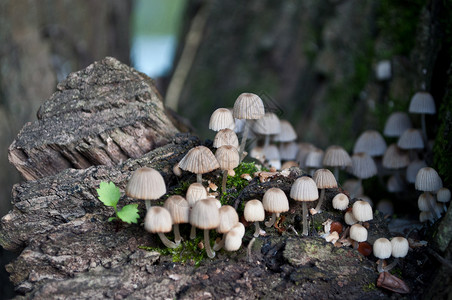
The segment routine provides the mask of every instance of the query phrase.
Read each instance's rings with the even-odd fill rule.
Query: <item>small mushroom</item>
[[[154,169],[146,167],[143,167],[136,170],[132,175],[127,184],[126,189],[126,195],[132,198],[143,200],[145,200],[146,208],[148,211],[151,206],[151,200],[157,200],[166,193],[166,185],[163,178],[159,172]]]
[[[245,221],[250,222],[254,222],[255,228],[255,230],[254,237],[258,237],[260,234],[261,229],[260,228],[259,222],[264,220],[265,218],[265,213],[264,208],[262,202],[256,199],[248,201],[245,205],[244,214]]]
[[[220,167],[214,155],[210,150],[210,149],[204,146],[197,146],[189,151],[182,159],[179,163],[179,167],[184,170],[197,174],[197,182],[202,184],[202,174],[210,172]]]
[[[222,191],[223,194],[226,193],[226,186],[228,174],[228,171],[232,170],[238,166],[239,162],[239,154],[236,148],[230,145],[225,145],[218,148],[215,154],[215,156],[219,164],[221,170],[223,170]]]
[[[144,221],[144,226],[145,230],[151,233],[157,233],[161,240],[163,244],[169,248],[176,248],[178,245],[168,239],[164,234],[172,230],[172,221],[170,213],[168,210],[162,207],[158,207],[154,206],[149,209],[146,214]]]
[[[209,125],[209,129],[210,129],[214,131],[219,131],[225,129],[234,130],[235,126],[235,122],[232,113],[229,109],[225,108],[217,108],[212,114],[210,118]]]
[[[308,235],[309,231],[307,223],[308,210],[307,209],[307,202],[313,201],[317,200],[319,196],[317,187],[313,179],[306,176],[302,176],[296,180],[293,184],[291,188],[290,195],[291,198],[297,201],[302,201],[303,214],[302,219],[303,217],[303,235]]]
[[[355,241],[358,242],[365,242],[367,239],[368,233],[366,228],[360,224],[353,224],[350,228],[350,238]],[[355,249],[356,247],[357,249],[358,245],[356,242],[356,245]]]
[[[421,123],[423,135],[425,140],[428,141],[427,135],[425,117],[426,114],[436,114],[436,108],[434,100],[431,94],[425,91],[421,91],[416,93],[415,93],[410,102],[409,108],[409,112],[416,114],[421,114]]]
[[[325,189],[330,188],[337,188],[337,182],[333,174],[327,169],[318,169],[314,174],[313,179],[316,184],[318,189],[320,189],[320,195],[318,203],[315,209],[318,213],[321,213],[321,208],[325,195]]]
[[[221,239],[219,243],[215,243],[213,250],[216,251],[220,250],[224,245],[225,240],[225,236],[233,227],[239,223],[239,219],[238,215],[236,211],[233,207],[228,205],[223,205],[225,206],[220,207],[219,212],[220,223],[216,230],[218,233],[223,234],[223,238]]]
[[[357,201],[353,204],[352,209],[353,215],[358,222],[365,222],[373,219],[373,214],[371,205],[367,202],[358,200],[360,201]]]
[[[349,155],[345,150],[345,149],[339,146],[335,145],[329,147],[328,148],[325,153],[323,160],[323,165],[329,167],[333,167],[334,169],[334,175],[337,181],[339,180],[339,168],[343,168],[346,167],[351,166],[352,162],[350,157]]]
[[[210,243],[209,230],[217,228],[220,224],[219,210],[217,206],[216,199],[204,199],[196,202],[194,206],[190,215],[190,221],[191,225],[204,230],[204,243],[206,252],[209,258],[215,258],[215,253],[212,249]]]
[[[227,233],[225,237],[224,248],[227,251],[237,251],[240,247],[242,243],[242,239],[244,235],[245,231],[245,229],[242,223],[239,223]]]
[[[263,197],[262,203],[265,211],[272,213],[272,217],[269,221],[265,222],[265,227],[271,227],[282,212],[287,212],[289,209],[289,202],[285,193],[281,189],[277,188],[271,188],[266,191]]]
[[[398,263],[399,258],[402,258],[406,256],[408,252],[409,248],[409,244],[407,239],[403,237],[395,237],[391,239],[391,243],[392,251],[391,253],[394,258],[394,261],[390,264],[384,268],[384,271],[388,271],[395,267]]]
[[[165,202],[164,206],[170,213],[172,218],[173,224],[173,229],[175,237],[175,244],[179,244],[182,240],[179,229],[179,224],[185,223],[189,223],[190,207],[187,200],[181,196],[177,195],[170,196]]]
[[[378,238],[374,243],[373,248],[373,252],[375,257],[379,258],[379,260],[377,269],[379,273],[381,273],[385,271],[383,267],[383,264],[384,260],[390,257],[392,252],[392,247],[391,243],[388,239],[384,238]]]
[[[337,193],[339,194],[336,194],[332,201],[333,208],[337,209],[342,211],[348,208],[349,203],[349,199],[346,195],[342,193]]]

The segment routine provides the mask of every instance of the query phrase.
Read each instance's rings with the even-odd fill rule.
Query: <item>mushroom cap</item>
[[[317,148],[315,146],[309,143],[298,143],[299,150],[297,156],[296,160],[300,165],[301,169],[302,168],[306,166],[305,163],[308,153]],[[323,161],[323,157],[322,155],[322,159]]]
[[[436,112],[436,108],[434,100],[431,94],[427,92],[423,91],[422,91],[415,93],[410,102],[409,109],[408,111],[411,113],[422,114],[435,114]]]
[[[223,248],[227,251],[236,251],[241,247],[242,241],[242,237],[244,237],[240,235],[240,232],[233,230],[232,230],[228,232],[225,237],[225,243]]]
[[[168,198],[164,203],[164,208],[166,208],[170,213],[172,218],[173,224],[189,223],[189,220],[190,208],[189,204],[187,200],[181,196],[177,195],[173,195]]]
[[[285,212],[289,210],[289,202],[287,197],[285,193],[279,188],[269,188],[265,193],[262,201],[264,209],[269,212],[274,213],[278,213]]]
[[[351,211],[347,211],[344,215],[344,220],[346,224],[351,226],[352,225],[358,222],[355,218],[352,212]],[[366,238],[367,240],[367,237]]]
[[[229,145],[233,146],[237,148],[239,147],[239,143],[238,138],[235,132],[230,129],[223,129],[219,131],[218,132],[215,137],[213,142],[213,146],[214,148],[218,148],[225,145]]]
[[[299,149],[297,143],[293,142],[284,142],[280,144],[279,148],[280,158],[287,161],[294,160],[296,159]]]
[[[360,224],[353,224],[350,228],[350,238],[358,242],[363,242],[367,240],[368,233],[366,228]]]
[[[151,233],[166,233],[172,231],[172,220],[170,212],[164,207],[152,206],[147,212],[144,221],[144,226],[145,230]]]
[[[321,168],[323,165],[324,151],[320,149],[314,149],[308,153],[305,159],[304,165],[309,168]]]
[[[182,159],[179,163],[179,167],[184,170],[197,174],[201,174],[208,173],[220,167],[214,155],[208,147],[202,146],[198,146],[188,151],[188,152]]]
[[[229,109],[225,108],[217,108],[212,114],[210,118],[209,125],[209,129],[216,131],[222,130],[223,129],[227,129],[234,130],[235,126],[235,122],[232,113]]]
[[[430,220],[434,220],[434,217],[432,212],[430,211],[421,211],[419,215],[419,221],[422,223]]]
[[[385,141],[379,132],[375,130],[366,130],[359,136],[354,146],[353,153],[359,153],[363,152],[368,154],[370,156],[382,156],[386,150],[387,146]]]
[[[399,138],[397,144],[397,146],[401,149],[409,150],[410,149],[422,149],[424,148],[424,144],[422,136],[421,131],[417,129],[410,128],[405,131],[404,132]]]
[[[265,113],[264,105],[262,99],[258,95],[251,93],[243,93],[239,95],[234,104],[233,110],[233,114],[234,118],[239,119],[259,119],[263,117]]]
[[[368,202],[364,201],[357,201],[353,204],[352,208],[352,211],[354,216],[357,221],[363,222],[368,221],[373,219],[373,214],[371,205]]]
[[[256,199],[246,202],[244,212],[244,217],[247,222],[251,222],[262,221],[265,219],[265,213],[264,208],[262,202]]]
[[[374,256],[380,259],[386,259],[390,257],[392,252],[392,247],[391,243],[388,239],[384,238],[378,238],[374,243],[373,248],[373,252]]]
[[[266,160],[279,160],[281,159],[280,154],[278,148],[274,145],[270,144],[263,148],[263,153]]]
[[[235,209],[231,206],[229,205],[225,205],[219,208],[219,213],[220,223],[216,230],[217,230],[218,233],[224,233],[228,232],[239,222],[239,218],[237,213]]]
[[[428,192],[425,192],[421,194],[418,199],[418,207],[420,211],[428,211],[432,210],[429,208],[433,205],[431,204],[435,205],[436,203],[435,199],[432,194]]]
[[[235,231],[235,232],[239,233],[239,234],[243,239],[243,237],[245,233],[245,226],[240,222],[238,222],[231,230],[231,231]]]
[[[291,188],[290,195],[291,198],[297,201],[314,201],[318,199],[319,197],[317,186],[315,182],[312,178],[305,176],[301,176],[303,177],[298,178],[293,184]]]
[[[435,169],[434,169],[430,167],[424,167],[419,170],[416,176],[415,185],[415,190],[434,192],[438,191],[442,186],[442,181]]]
[[[349,166],[352,164],[351,159],[349,155],[345,150],[345,149],[339,146],[335,145],[328,147],[325,153],[323,160],[323,165],[333,167],[342,167]]]
[[[359,195],[355,197],[358,201],[359,200],[366,202],[372,207],[373,207],[373,202],[371,198],[369,196],[365,195]]]
[[[275,141],[284,142],[282,143],[295,141],[297,139],[297,135],[293,127],[289,121],[285,120],[280,120],[280,133],[275,135],[274,139]]]
[[[394,211],[394,206],[392,202],[390,200],[386,199],[381,199],[377,204],[376,209],[385,215],[393,215]]]
[[[413,161],[407,166],[406,173],[406,178],[407,182],[411,183],[415,183],[417,174],[421,168],[427,167],[425,160],[421,160],[417,159]]]
[[[397,169],[406,167],[409,163],[409,158],[408,154],[399,148],[398,148],[396,144],[391,144],[387,149],[383,157],[382,163],[383,167],[384,167],[388,169]]]
[[[392,193],[396,193],[401,192],[405,189],[404,183],[396,176],[395,175],[391,175],[388,180],[386,184],[386,189],[387,187],[388,192]]]
[[[374,176],[377,175],[378,171],[377,172],[377,167],[372,157],[366,153],[362,152],[358,152],[358,153],[353,154],[351,158],[352,160],[352,174],[357,177],[361,179],[366,179]]]
[[[258,160],[262,162],[264,161],[264,152],[262,147],[261,147],[255,146],[257,147],[252,148],[249,155],[250,157]]]
[[[190,207],[193,207],[197,201],[207,198],[207,191],[205,187],[200,183],[192,183],[189,187],[186,193],[186,198],[188,202]]]
[[[192,209],[190,216],[190,224],[198,228],[203,229],[213,229],[217,228],[220,224],[220,220],[219,209],[216,202],[216,199],[210,198],[208,199],[204,199],[197,201]]]
[[[398,137],[402,135],[404,131],[412,127],[412,124],[409,117],[407,113],[403,112],[395,112],[390,115],[385,124],[384,130],[383,132],[385,136],[392,137]]]
[[[240,161],[239,154],[237,148],[233,146],[229,145],[225,145],[218,148],[215,154],[215,156],[219,164],[221,170],[232,170],[238,166]]]
[[[330,170],[326,169],[319,169],[317,170],[316,170],[313,176],[313,179],[316,184],[318,189],[332,188],[336,188],[338,187],[337,182],[333,174]]]
[[[396,258],[401,258],[406,256],[408,252],[409,248],[409,244],[407,239],[403,237],[395,237],[391,239],[392,252],[392,256]]]
[[[127,184],[126,189],[126,195],[132,198],[143,200],[154,200],[158,199],[166,193],[166,185],[163,178],[159,172],[154,169],[146,167],[142,167],[134,171]]]
[[[365,192],[364,191],[363,187],[360,181],[355,179],[349,179],[345,181],[342,186],[344,190],[354,194],[355,195],[361,195]]]
[[[442,187],[444,188],[440,188],[437,192],[437,201],[443,203],[445,203],[450,202],[451,196],[451,192],[448,188]]]
[[[340,193],[336,194],[332,201],[333,208],[337,209],[338,210],[345,210],[348,206],[349,202],[349,198],[344,194],[343,193]]]
[[[267,112],[262,118],[260,118],[254,122],[253,127],[253,131],[256,133],[264,135],[273,135],[278,134],[281,132],[281,128],[279,119],[275,114],[271,112]]]

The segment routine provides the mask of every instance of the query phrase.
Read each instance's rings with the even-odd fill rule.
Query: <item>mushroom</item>
[[[191,225],[204,230],[204,243],[207,254],[209,258],[215,258],[215,252],[211,249],[209,233],[209,230],[217,228],[220,224],[219,210],[216,203],[216,199],[204,199],[196,202],[191,212],[190,217],[190,221]]]
[[[339,194],[336,194],[332,201],[333,208],[337,209],[342,211],[348,208],[349,200],[349,199],[346,195],[342,193],[337,193]]]
[[[413,184],[415,183],[417,173],[418,173],[421,168],[427,167],[425,160],[421,160],[417,159],[412,161],[411,161],[407,167],[406,171],[406,175],[405,177],[407,182]]]
[[[274,136],[274,141],[278,141],[284,144],[285,143],[289,143],[295,141],[297,138],[297,134],[290,122],[286,120],[280,120],[279,125],[280,123],[280,132]]]
[[[131,197],[136,199],[145,200],[146,209],[148,210],[151,206],[151,200],[157,200],[166,193],[166,185],[163,178],[159,172],[154,169],[146,167],[143,167],[136,170],[132,175],[127,184],[125,191],[127,196]]]
[[[320,169],[323,165],[324,151],[320,149],[312,149],[307,155],[304,164],[306,168],[307,168],[310,175],[313,176],[316,169]]]
[[[411,99],[408,111],[411,113],[421,114],[421,122],[422,130],[425,141],[428,141],[426,129],[425,114],[436,114],[436,108],[434,100],[430,93],[422,91],[416,93]]]
[[[403,112],[395,112],[390,115],[386,121],[384,129],[383,134],[388,137],[400,137],[403,133],[406,130],[412,127],[412,125],[409,117],[407,113]]]
[[[188,152],[179,163],[179,167],[184,170],[197,174],[197,182],[202,184],[202,174],[207,173],[219,168],[219,165],[214,155],[210,150],[210,149],[204,146],[198,146],[188,151]]]
[[[181,196],[177,195],[170,196],[165,202],[164,206],[170,213],[172,218],[173,224],[173,229],[175,237],[175,244],[179,244],[182,240],[179,229],[179,224],[185,223],[189,223],[190,206],[187,200]]]
[[[352,162],[351,173],[358,178],[360,186],[362,183],[362,179],[367,179],[377,175],[378,171],[377,172],[377,167],[372,157],[368,154],[364,152],[360,152],[353,154],[351,158]],[[356,195],[356,191],[353,191],[353,194]]]
[[[321,208],[325,195],[325,189],[330,188],[337,188],[337,182],[333,174],[327,169],[318,169],[314,174],[313,179],[316,184],[318,189],[320,189],[320,195],[318,203],[316,207],[315,206],[315,210],[319,213],[321,212]]]
[[[307,203],[305,202],[314,201],[319,198],[317,186],[312,178],[306,176],[302,176],[295,181],[291,188],[290,195],[291,198],[297,201],[302,201],[303,217],[303,235],[308,235],[309,230],[307,224],[307,214],[308,216]]]
[[[384,271],[388,272],[390,270],[398,264],[399,258],[402,258],[406,256],[408,252],[409,248],[409,244],[407,239],[403,237],[395,237],[391,239],[391,246],[392,250],[391,253],[394,258],[395,258],[393,262],[384,268]]]
[[[236,148],[230,145],[225,145],[218,148],[215,154],[217,160],[221,170],[223,170],[222,191],[223,194],[226,193],[226,187],[228,172],[236,168],[239,164],[239,154]]]
[[[417,129],[409,128],[411,129],[408,129],[400,136],[398,140],[397,145],[400,149],[407,150],[409,151],[410,159],[414,160],[416,157],[415,152],[416,150],[420,150],[424,148],[424,142],[422,136],[421,131]]]
[[[236,211],[232,206],[228,205],[223,205],[225,206],[220,207],[219,212],[220,223],[216,230],[218,233],[223,234],[223,237],[219,243],[215,243],[213,250],[216,251],[220,250],[224,245],[225,240],[225,236],[233,227],[239,223],[239,219],[238,215]]]
[[[275,222],[277,217],[279,217],[280,213],[285,212],[289,210],[289,202],[285,193],[279,188],[269,188],[265,193],[263,197],[262,203],[265,211],[273,213],[271,219],[267,222],[265,222],[266,227],[272,227]]]
[[[344,220],[346,224],[350,226],[356,224],[358,222],[354,216],[352,211],[347,211],[344,215]]]
[[[263,147],[263,154],[266,161],[268,161],[268,166],[273,167],[278,170],[281,168],[281,159],[278,148],[274,145],[268,145]]]
[[[172,221],[170,213],[168,210],[162,207],[158,207],[150,207],[147,212],[144,221],[144,226],[145,230],[151,233],[157,233],[163,244],[169,248],[176,248],[178,245],[168,239],[164,234],[172,230]]]
[[[266,112],[263,117],[258,119],[254,124],[253,126],[253,130],[254,132],[265,136],[264,148],[268,146],[270,143],[270,136],[273,135],[279,134],[281,132],[281,128],[279,119],[275,114],[271,112]]]
[[[296,159],[299,149],[298,145],[294,142],[289,142],[285,143],[281,143],[279,147],[280,159],[284,161],[292,161]]]
[[[381,273],[385,271],[383,267],[383,264],[384,260],[390,257],[392,252],[392,247],[391,243],[388,239],[384,238],[379,238],[374,242],[373,247],[373,252],[375,257],[379,258],[378,266],[377,269],[379,273]]]
[[[254,237],[258,237],[260,235],[260,231],[261,231],[259,223],[260,221],[264,221],[265,217],[265,213],[263,205],[261,201],[255,199],[247,202],[246,201],[244,212],[244,217],[247,222],[254,222],[255,228],[255,230]]]
[[[352,209],[353,215],[358,222],[365,222],[373,219],[372,207],[371,206],[368,202],[358,200],[360,201],[357,201],[353,204]]]
[[[334,169],[334,173],[336,180],[339,180],[338,175],[339,177],[339,168],[350,166],[352,163],[351,159],[348,153],[342,147],[335,145],[329,147],[328,148],[325,153],[323,160],[323,164],[324,166],[333,167]]]
[[[209,129],[213,130],[214,131],[219,131],[225,129],[227,129],[234,130],[235,126],[235,122],[232,113],[229,109],[225,108],[217,108],[212,114],[210,118],[209,125]]]
[[[428,167],[424,167],[419,170],[416,176],[415,185],[416,190],[419,190],[429,194],[432,192],[435,193],[442,187],[442,181],[435,169]],[[438,218],[442,216],[434,209],[433,205],[429,202],[431,212],[436,214]]]
[[[197,201],[207,198],[207,192],[205,187],[200,183],[194,183],[189,186],[189,187],[186,194],[186,198],[189,204],[190,208],[194,208],[193,207]],[[196,235],[196,227],[192,225],[190,235],[190,239],[195,239]]]
[[[246,119],[245,127],[243,133],[239,151],[240,161],[242,161],[244,157],[244,151],[249,132],[249,124],[248,120],[255,119],[259,119],[263,117],[265,113],[264,105],[260,97],[252,93],[241,93],[234,103],[233,114],[234,118],[239,119]]]
[[[297,156],[296,160],[299,164],[301,169],[305,167],[305,164],[306,158],[310,151],[311,151],[317,148],[313,145],[309,143],[298,143],[299,150]],[[323,161],[323,156],[322,159]]]
[[[244,235],[245,231],[245,228],[243,224],[239,222],[236,226],[235,226],[227,233],[225,237],[224,248],[227,251],[235,251],[239,249],[242,243],[242,239]]]
[[[359,136],[355,143],[353,151],[354,154],[359,153],[367,153],[370,157],[378,156],[382,156],[386,150],[387,146],[385,141],[379,132],[375,130],[366,130]]]
[[[350,228],[349,234],[351,239],[357,242],[359,242],[354,244],[354,249],[357,249],[358,247],[358,243],[363,242],[365,242],[367,239],[368,233],[366,228],[360,224],[356,223],[357,224],[353,224]]]
[[[446,203],[450,202],[451,197],[451,193],[449,189],[444,187],[442,188],[440,188],[437,192],[437,201],[441,203],[442,203],[444,211],[447,211],[447,208]]]
[[[224,129],[219,131],[216,135],[214,139],[213,146],[214,148],[218,148],[224,145],[231,145],[238,149],[239,145],[238,140],[236,133],[233,131],[229,129]]]

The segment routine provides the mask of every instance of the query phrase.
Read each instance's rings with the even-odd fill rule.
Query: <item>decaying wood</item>
[[[166,143],[178,131],[166,115],[160,96],[152,80],[146,76],[112,58],[108,57],[89,66],[85,69],[71,74],[57,86],[57,91],[39,109],[37,122],[27,123],[9,148],[9,160],[28,181],[55,174],[67,168],[83,169],[93,165],[115,165],[129,158],[137,158],[149,151]]]

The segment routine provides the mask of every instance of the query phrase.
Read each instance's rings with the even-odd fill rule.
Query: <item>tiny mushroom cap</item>
[[[408,166],[409,162],[409,158],[408,154],[399,148],[398,148],[396,144],[391,144],[387,149],[383,157],[382,163],[383,167],[384,167],[388,169],[399,169]]]
[[[393,112],[389,117],[386,122],[383,132],[385,136],[392,137],[398,137],[402,135],[404,131],[412,127],[412,125],[409,117],[407,113],[403,112]]]
[[[189,151],[179,163],[179,167],[184,170],[197,174],[201,174],[208,173],[220,167],[214,155],[208,147],[202,146],[197,146]]]
[[[236,211],[232,206],[228,205],[224,205],[219,209],[219,213],[220,223],[216,230],[217,230],[218,233],[226,233],[230,231],[239,221],[239,219],[238,215]]]
[[[333,208],[337,209],[338,210],[345,210],[348,206],[349,202],[349,198],[344,194],[343,193],[339,193],[333,198],[332,202]]]
[[[374,256],[380,259],[386,259],[390,257],[392,252],[392,247],[391,243],[388,239],[384,238],[378,238],[374,243],[373,248],[373,252]]]
[[[366,228],[360,224],[353,224],[350,228],[350,238],[358,242],[363,242],[367,240],[368,233]]]
[[[442,181],[435,169],[434,169],[430,167],[424,167],[419,170],[416,176],[415,185],[415,189],[418,190],[422,191],[437,192],[441,187],[442,189]]]
[[[286,161],[295,160],[297,156],[297,154],[299,150],[297,143],[293,142],[290,142],[286,143],[281,143],[279,147],[279,151],[281,159]]]
[[[436,108],[434,100],[431,94],[427,92],[423,91],[421,91],[414,94],[414,95],[411,99],[409,107],[409,113],[426,114],[435,114],[436,112]]]
[[[314,201],[318,199],[319,197],[317,186],[314,180],[311,178],[307,176],[303,176],[299,178],[293,183],[293,184],[291,188],[290,195],[291,198],[297,201]]]
[[[219,131],[218,132],[215,137],[213,142],[213,146],[214,148],[218,148],[224,145],[229,145],[233,146],[237,148],[239,147],[239,143],[238,138],[235,132],[230,129],[223,129]]]
[[[334,188],[338,188],[337,182],[333,174],[330,170],[326,169],[319,169],[317,170],[316,170],[313,176],[313,179],[318,189]]]
[[[265,147],[264,146],[263,153],[266,160],[277,160],[281,159],[280,154],[278,148],[274,145],[269,145]]]
[[[366,130],[359,136],[354,146],[353,153],[359,153],[363,152],[368,154],[370,156],[382,156],[386,150],[387,146],[385,141],[379,132],[375,130]]]
[[[177,195],[172,195],[174,196],[171,196],[165,201],[164,206],[170,213],[174,224],[188,223],[189,221],[190,207],[187,200],[181,196]]]
[[[363,187],[360,181],[355,179],[349,179],[344,182],[343,187],[344,190],[350,192],[354,192],[354,195],[361,195],[365,192],[364,191]]]
[[[298,143],[299,150],[297,156],[296,160],[300,165],[301,168],[305,167],[305,162],[309,152],[310,152],[317,148],[313,145],[309,143]],[[323,154],[322,156],[322,161],[323,159]]]
[[[234,118],[239,119],[259,119],[263,117],[265,113],[264,105],[262,99],[258,95],[251,93],[243,93],[239,95],[234,104],[233,110],[233,114]]]
[[[431,204],[435,203],[435,201],[434,197],[431,193],[427,192],[425,192],[420,195],[418,199],[418,207],[420,211],[430,211],[431,209]]]
[[[355,218],[352,212],[353,211],[347,211],[344,216],[344,220],[347,225],[352,225],[358,222]]]
[[[400,136],[398,140],[397,145],[400,149],[408,150],[413,149],[422,149],[424,148],[424,144],[421,131],[417,129],[409,128],[411,129],[408,129]]]
[[[401,192],[405,189],[404,184],[400,178],[397,176],[393,175],[391,176],[390,176],[386,184],[386,189],[387,187],[388,192],[392,193],[396,193]]]
[[[255,147],[251,149],[250,154],[249,154],[251,158],[254,158],[258,160],[263,162],[265,158],[264,157],[264,152],[262,147]]]
[[[396,258],[402,258],[406,256],[408,252],[409,248],[409,244],[407,239],[403,237],[395,237],[391,239],[392,251],[392,256]]]
[[[274,213],[280,213],[285,212],[289,210],[289,202],[285,193],[279,188],[269,188],[265,193],[262,201],[264,209],[269,212]]]
[[[235,126],[235,122],[232,113],[229,109],[225,108],[219,108],[213,112],[210,118],[209,125],[209,129],[216,131],[222,130],[223,129],[227,129],[234,130]]]
[[[291,142],[296,140],[297,139],[297,135],[293,127],[289,121],[285,120],[280,120],[280,133],[275,136],[274,140],[277,141],[285,143],[286,142]]]
[[[279,119],[276,115],[276,114],[270,112],[266,112],[264,116],[256,121],[253,126],[253,131],[256,133],[264,135],[273,135],[278,134],[281,132],[281,128]]]
[[[417,174],[421,168],[427,167],[425,160],[421,160],[417,159],[413,161],[407,166],[406,174],[406,178],[407,182],[411,183],[415,183]]]
[[[146,167],[143,167],[136,170],[132,175],[127,184],[126,189],[126,195],[132,198],[143,200],[154,200],[158,199],[166,193],[166,185],[163,178],[159,172],[154,169]]]
[[[198,183],[194,183],[189,186],[189,187],[186,194],[186,198],[188,202],[190,207],[193,207],[197,201],[203,199],[207,198],[207,191],[206,189],[202,184]]]
[[[446,203],[450,201],[451,197],[451,192],[448,188],[442,187],[444,188],[440,188],[437,192],[437,201],[442,203]]]
[[[163,207],[154,206],[149,209],[146,214],[144,221],[144,226],[145,230],[151,233],[166,233],[171,231],[173,226],[171,215],[167,209]]]
[[[213,229],[217,228],[220,224],[219,208],[217,206],[216,199],[211,198],[209,199],[204,199],[197,201],[192,209],[190,216],[190,221],[191,225],[201,229]]]
[[[323,165],[324,151],[320,149],[314,149],[308,153],[305,159],[304,165],[309,168],[321,168]]]
[[[262,202],[256,199],[246,202],[246,203],[244,211],[244,217],[247,222],[251,222],[262,221],[265,219],[265,213],[264,208]]]
[[[229,145],[225,145],[218,148],[215,154],[215,156],[219,164],[221,170],[232,170],[238,166],[239,164],[239,160],[240,160],[238,151],[236,147]]]
[[[226,234],[224,247],[223,248],[227,251],[237,251],[240,247],[242,243],[242,237],[243,237],[238,230],[231,230]]]
[[[352,174],[361,179],[366,179],[374,176],[377,175],[378,171],[377,172],[377,167],[372,157],[370,156],[366,153],[362,152],[359,152],[352,155]]]
[[[352,208],[352,211],[354,216],[357,221],[362,222],[368,221],[373,219],[372,207],[371,206],[368,202],[364,201],[357,201],[353,204]]]
[[[352,163],[351,159],[348,153],[342,147],[335,145],[328,147],[326,151],[323,159],[323,163],[325,166],[336,167],[341,167],[350,166]]]
[[[430,211],[421,211],[419,217],[419,221],[422,223],[430,220],[434,220],[434,216],[432,212]]]

